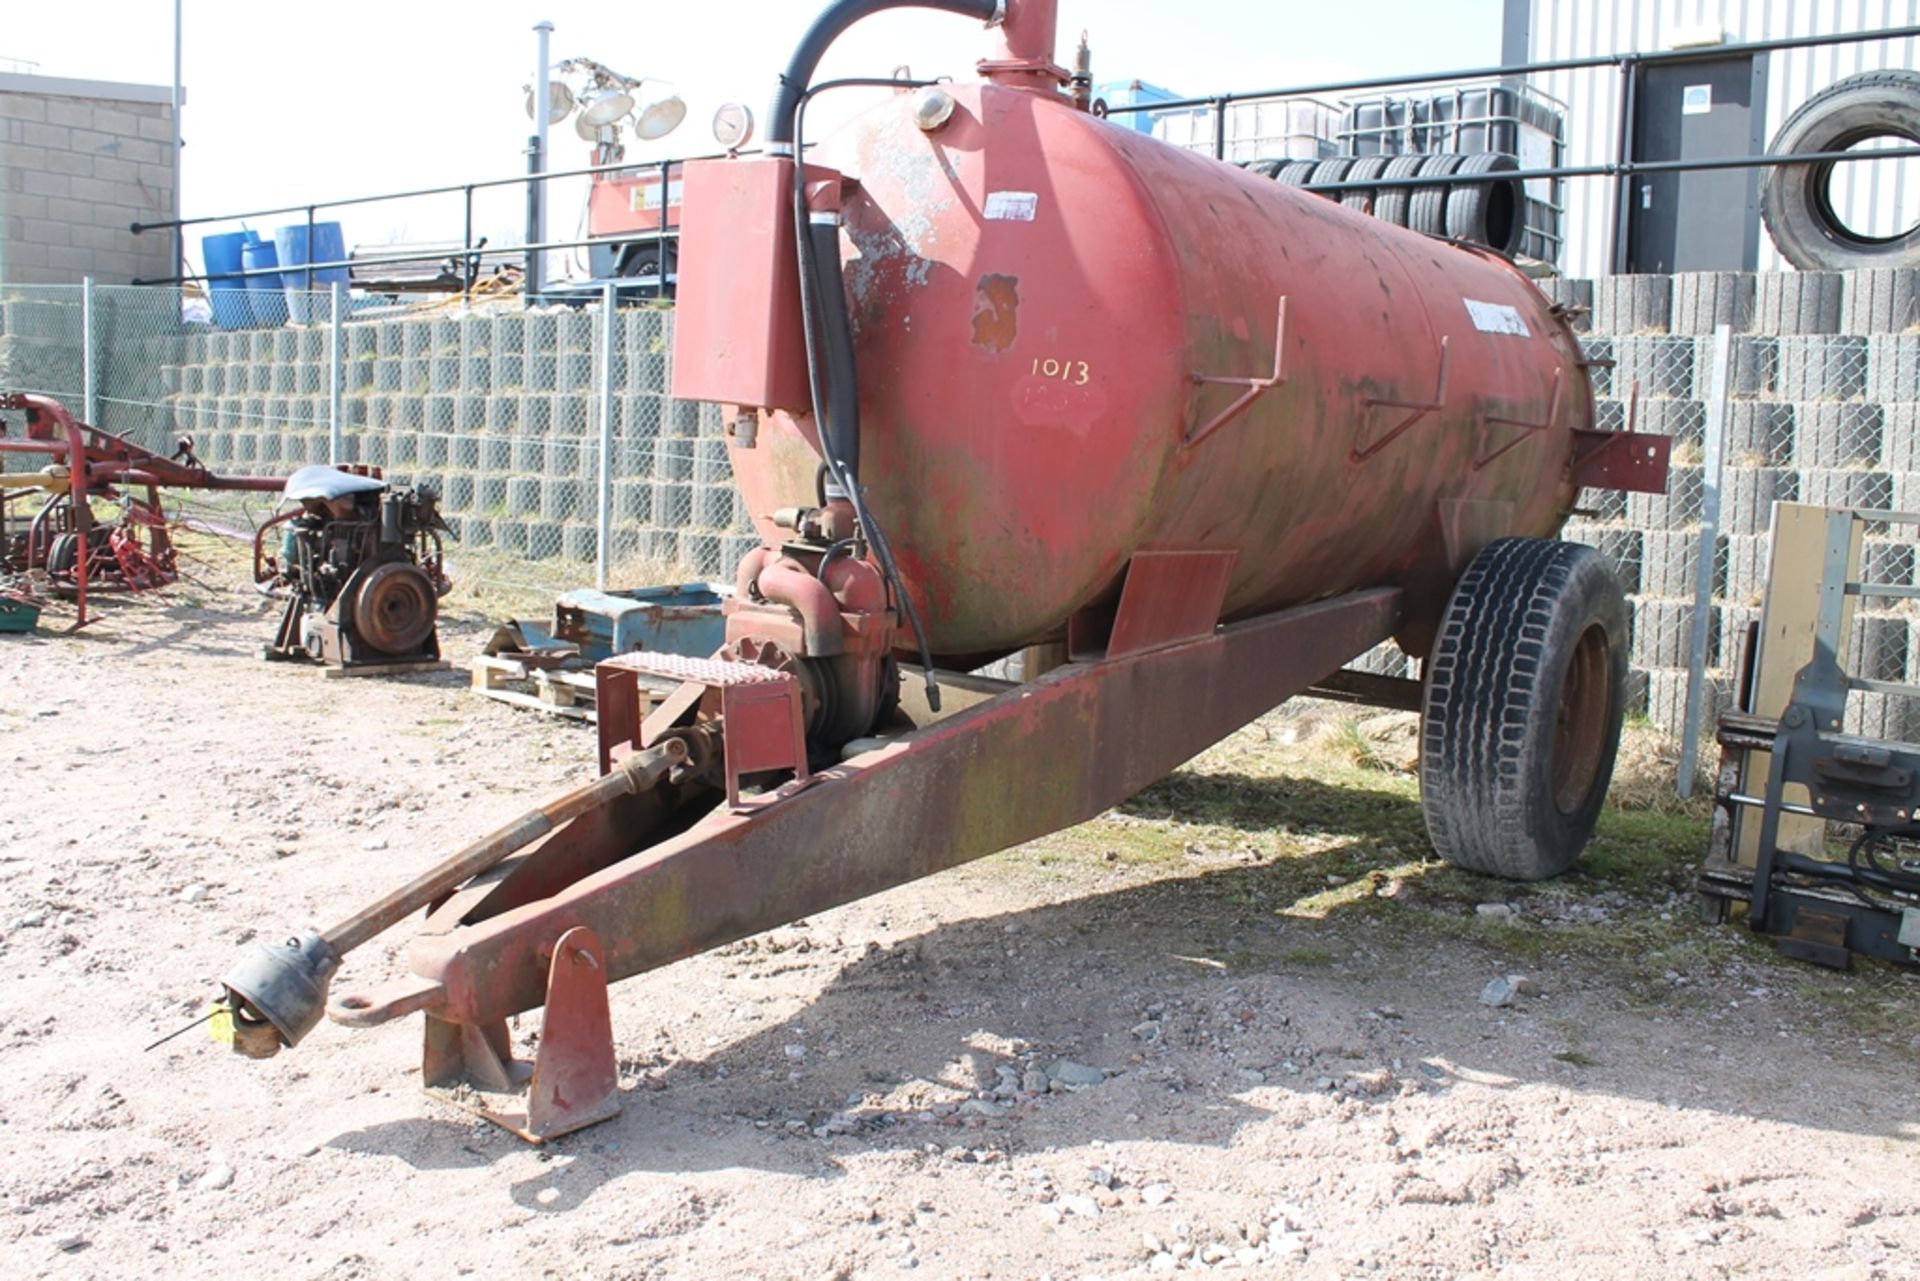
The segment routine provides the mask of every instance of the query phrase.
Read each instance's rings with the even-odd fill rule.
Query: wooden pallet
[[[374,664],[362,664],[349,667],[342,667],[330,664],[318,667],[321,679],[338,679],[409,674],[450,670],[451,664],[443,660],[430,659],[416,661]]]
[[[526,663],[512,658],[481,655],[471,659],[471,687],[474,693],[507,704],[588,722],[594,722],[595,683],[591,665],[579,660],[560,668],[529,667]]]

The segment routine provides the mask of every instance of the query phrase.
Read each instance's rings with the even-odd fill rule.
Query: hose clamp
[[[985,26],[991,28],[1004,25],[1007,18],[1007,0],[996,0],[994,12],[986,21]]]

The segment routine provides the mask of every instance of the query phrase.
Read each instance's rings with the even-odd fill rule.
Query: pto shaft
[[[378,900],[323,933],[311,931],[251,950],[223,981],[236,1051],[252,1057],[270,1057],[282,1047],[296,1045],[321,1019],[331,979],[347,953],[577,817],[623,797],[648,791],[688,757],[685,741],[671,737],[648,749],[632,754],[604,776],[520,817],[459,851],[413,881]]]

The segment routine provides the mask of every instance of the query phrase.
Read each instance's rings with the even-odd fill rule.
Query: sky
[[[628,143],[629,160],[711,153],[713,112],[725,101],[744,101],[758,118],[794,45],[825,0],[621,0],[334,0],[329,4],[237,7],[211,0],[183,0],[183,201],[188,217],[509,176],[524,172],[529,122],[522,97],[536,61],[535,22],[553,22],[552,57],[589,56],[626,74],[670,81],[689,102],[686,123],[662,143]],[[1490,65],[1498,61],[1501,0],[1180,0],[1060,0],[1061,62],[1083,28],[1091,37],[1096,82],[1138,78],[1188,94]],[[39,63],[38,74],[165,85],[172,80],[174,0],[71,0],[63,5],[6,0],[0,57]],[[910,10],[881,14],[855,27],[828,55],[820,76],[889,74],[903,63],[917,75],[968,76],[990,39],[970,18]],[[349,245],[458,240],[462,228],[458,195],[339,211]],[[481,203],[478,221],[501,244],[516,241],[524,226],[524,196],[508,188]],[[554,182],[548,233],[556,240],[577,236],[587,179]],[[587,148],[564,122],[550,134],[551,169],[585,166]],[[809,112],[812,134],[860,104],[849,90],[834,107],[825,98]],[[265,218],[250,224],[264,229],[291,219]]]

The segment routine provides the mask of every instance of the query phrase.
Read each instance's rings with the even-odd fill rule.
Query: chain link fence
[[[461,581],[553,592],[597,582],[616,588],[725,577],[756,541],[732,480],[718,407],[673,400],[667,392],[674,313],[658,305],[532,309],[508,304],[379,308],[327,292],[247,291],[247,306],[221,312],[251,322],[231,329],[185,320],[178,290],[36,285],[0,290],[0,387],[54,394],[90,421],[166,454],[186,435],[203,461],[224,472],[276,475],[328,460],[376,466],[396,482],[432,485],[457,538],[452,564]],[[1661,495],[1584,491],[1565,536],[1600,547],[1620,566],[1633,607],[1631,708],[1677,734],[1691,706],[1705,723],[1729,700],[1747,633],[1757,620],[1769,563],[1768,527],[1776,500],[1865,509],[1920,510],[1920,334],[1891,324],[1867,333],[1713,333],[1714,325],[1787,331],[1842,328],[1842,291],[1816,274],[1759,278],[1728,273],[1685,277],[1617,277],[1597,282],[1546,282],[1556,299],[1591,309],[1594,332],[1586,336],[1600,427],[1664,433],[1675,438],[1669,490]],[[1855,618],[1850,672],[1873,681],[1920,679],[1920,641],[1913,602],[1882,597],[1864,601]],[[1901,529],[1867,527],[1860,577],[1900,587],[1916,583],[1914,546]],[[1920,722],[1897,696],[1857,693],[1852,728],[1920,737]],[[1388,645],[1355,664],[1383,674],[1416,675],[1418,665]],[[189,510],[208,510],[207,499],[182,497]]]
[[[1619,563],[1633,606],[1633,702],[1656,724],[1679,733],[1690,710],[1705,727],[1730,704],[1750,634],[1757,627],[1771,559],[1769,529],[1776,501],[1868,510],[1914,510],[1920,495],[1920,334],[1882,334],[1707,335],[1628,334],[1589,339],[1602,425],[1668,433],[1675,440],[1668,492],[1662,496],[1586,491],[1565,536],[1597,546]],[[1842,664],[1854,677],[1897,682],[1920,674],[1920,645],[1911,601],[1863,600]],[[1878,584],[1913,586],[1914,548],[1897,527],[1868,523],[1859,578]],[[1856,690],[1849,701],[1848,730],[1899,739],[1920,736],[1911,701],[1895,695]]]
[[[553,592],[597,582],[614,587],[722,578],[757,541],[734,487],[717,407],[673,400],[667,393],[673,312],[655,305],[534,309],[513,306],[374,309],[327,291],[246,291],[244,307],[225,300],[220,315],[253,322],[229,329],[182,319],[193,301],[174,289],[34,285],[0,290],[0,386],[53,395],[88,421],[166,454],[188,436],[199,458],[218,471],[281,476],[308,464],[335,462],[379,467],[390,480],[433,487],[458,541],[450,556],[461,580]],[[204,496],[182,497],[193,511],[218,513],[223,505]]]

